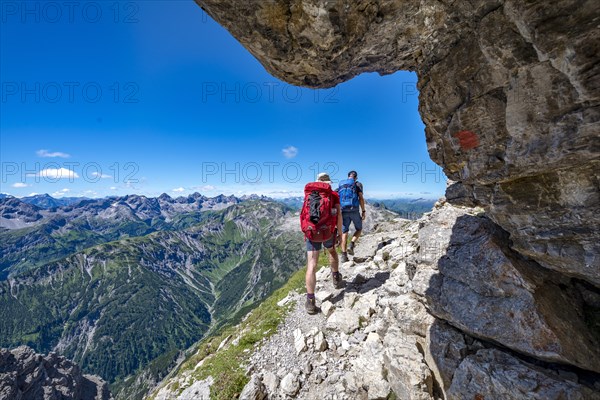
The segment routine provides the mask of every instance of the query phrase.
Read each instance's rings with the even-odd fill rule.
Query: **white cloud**
[[[46,178],[57,179],[70,179],[79,178],[79,175],[75,172],[71,170],[62,167],[57,169],[55,168],[48,168],[40,171],[37,176]]]
[[[279,198],[298,197],[303,197],[304,195],[305,194],[301,191],[285,190],[277,190],[273,191],[266,191],[260,194],[273,198]]]
[[[264,192],[271,196],[278,197],[292,197],[296,196],[303,195],[303,192],[298,190],[272,190],[274,191],[270,191]]]
[[[108,189],[112,190],[117,190],[118,188],[114,186],[113,186]]]
[[[31,186],[31,185],[25,183],[19,182],[17,182],[11,185],[11,186],[15,188],[23,188]]]
[[[126,188],[131,189],[138,191],[142,190],[141,189],[142,184],[146,183],[146,179],[147,178],[143,177],[139,179],[136,178],[130,179],[124,181],[125,185]]]
[[[45,149],[41,149],[36,152],[36,154],[40,157],[47,157],[52,158],[56,157],[65,158],[69,158],[70,156],[69,154],[61,152],[49,152],[49,151]]]
[[[184,187],[180,187],[178,188],[172,189],[173,192],[183,192],[187,189],[182,188]]]
[[[101,172],[93,172],[90,174],[94,177],[96,177],[104,179],[112,178],[112,176],[100,173]]]
[[[295,146],[289,146],[282,149],[282,152],[285,158],[290,159],[295,158],[297,155],[299,151]]]
[[[239,185],[233,186],[221,187],[217,188],[217,193],[227,195],[234,195],[238,196],[254,194],[260,196],[262,195],[273,198],[282,198],[304,196],[303,190],[277,186],[270,186],[262,188],[262,189],[256,186],[240,189]]]
[[[39,194],[37,192],[33,192],[28,195],[29,197],[34,196]]]
[[[59,191],[53,193],[52,196],[54,197],[58,197],[63,196],[71,190],[67,188],[64,188]]]
[[[202,192],[208,192],[217,190],[217,187],[209,184],[208,185],[198,186],[192,186],[191,188],[192,190],[196,190]]]

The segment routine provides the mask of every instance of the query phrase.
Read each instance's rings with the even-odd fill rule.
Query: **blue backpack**
[[[354,179],[341,180],[339,184],[338,191],[340,199],[340,204],[342,209],[349,209],[358,208],[359,204],[359,199],[357,187],[356,183]]]

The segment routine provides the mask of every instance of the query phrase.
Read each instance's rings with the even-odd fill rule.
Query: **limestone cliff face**
[[[597,228],[600,210],[600,65],[598,61],[600,50],[599,9],[595,0],[527,1],[477,0],[473,1],[395,0],[328,1],[324,0],[272,0],[258,1],[196,0],[198,4],[227,29],[274,75],[292,84],[314,87],[330,87],[364,72],[392,73],[399,70],[415,70],[419,75],[420,112],[426,127],[426,138],[431,157],[457,185],[453,190],[462,193],[461,199],[484,206],[490,218],[508,232],[514,249],[545,267],[600,286],[600,232]]]
[[[26,346],[21,346],[11,350],[0,348],[0,399],[23,400],[64,400],[68,399],[79,400],[107,400],[112,399],[106,383],[97,376],[82,374],[80,367],[67,359],[54,353],[46,355],[37,354],[30,348]]]

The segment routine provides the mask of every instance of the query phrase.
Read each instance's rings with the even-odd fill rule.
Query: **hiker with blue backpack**
[[[366,216],[365,202],[363,196],[363,184],[357,181],[357,172],[353,170],[348,173],[348,179],[340,181],[337,191],[339,195],[342,214],[342,240],[341,247],[342,249],[341,262],[348,262],[348,254],[354,255],[354,247],[362,232],[362,223]],[[349,247],[347,242],[350,223],[354,224],[355,231],[353,235]],[[362,212],[358,209],[362,209]]]

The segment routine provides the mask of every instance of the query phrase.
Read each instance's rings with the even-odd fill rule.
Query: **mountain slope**
[[[200,222],[205,211],[222,209],[237,204],[242,200],[233,197],[219,196],[211,199],[195,193],[189,196],[174,199],[165,194],[157,198],[133,195],[80,201],[79,203],[46,210],[13,197],[0,200],[0,280],[13,273],[36,267],[62,258],[91,246],[123,238],[141,236],[157,231],[182,229]]]
[[[86,372],[95,373],[121,388],[127,387],[126,378],[149,367],[158,368],[158,377],[180,352],[199,340],[209,328],[237,319],[256,303],[284,283],[304,258],[301,236],[295,226],[298,217],[282,204],[262,200],[234,201],[214,198],[208,210],[174,211],[165,212],[165,207],[131,207],[132,199],[111,200],[108,206],[102,202],[80,203],[72,208],[64,207],[44,216],[45,221],[22,229],[1,231],[5,279],[0,282],[0,346],[12,347],[27,344],[42,352],[55,350],[79,363]],[[189,203],[169,203],[172,209],[184,209]],[[58,223],[58,213],[65,223]],[[126,230],[123,226],[140,228]]]

